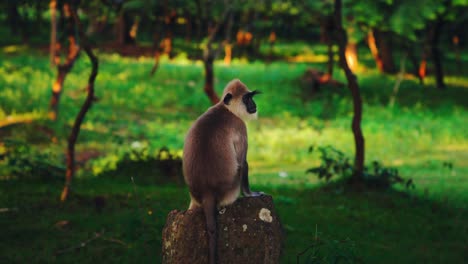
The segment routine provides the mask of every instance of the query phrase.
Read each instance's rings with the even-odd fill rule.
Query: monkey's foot
[[[245,194],[245,196],[250,197],[257,197],[265,195],[265,193],[263,192],[251,192],[247,194]]]

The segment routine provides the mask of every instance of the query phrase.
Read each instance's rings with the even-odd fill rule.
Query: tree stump
[[[283,233],[279,219],[274,209],[272,197],[267,195],[257,197],[246,197],[240,198],[233,204],[220,209],[217,216],[218,244],[218,263],[278,263],[282,247]],[[203,210],[194,210],[180,211],[174,210],[169,213],[163,232],[162,243],[162,263],[200,263],[204,264],[208,263],[208,237]]]

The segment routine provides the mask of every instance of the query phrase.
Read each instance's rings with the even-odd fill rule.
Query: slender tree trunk
[[[454,35],[452,39],[452,42],[454,46],[455,58],[456,58],[457,72],[460,74],[462,74],[462,64],[460,52],[459,43],[459,37],[456,35]]]
[[[121,46],[127,45],[131,45],[135,44],[135,39],[131,36],[131,32],[133,24],[134,24],[133,20],[128,12],[127,12],[122,8],[120,12],[116,26],[117,36],[117,43]]]
[[[328,76],[330,76],[330,78],[333,76],[334,60],[333,44],[331,40],[327,42],[328,50],[328,55],[327,72]]]
[[[353,182],[358,183],[363,181],[363,175],[365,156],[365,143],[363,134],[361,129],[362,109],[362,101],[356,76],[352,72],[346,60],[345,52],[347,40],[346,32],[343,28],[342,23],[342,0],[335,0],[334,5],[334,17],[336,28],[336,33],[339,49],[339,57],[340,65],[346,76],[348,82],[348,86],[353,98],[353,106],[354,114],[352,122],[352,129],[355,141],[355,150],[354,173],[352,179]]]
[[[367,40],[368,45],[372,55],[380,72],[384,72],[383,67],[383,63],[380,57],[377,47],[376,42],[373,31],[371,29],[368,33]]]
[[[269,47],[270,45],[268,59],[270,61],[274,60],[273,59],[274,46],[277,38],[276,36],[276,32],[275,31],[271,31],[269,37]]]
[[[75,170],[75,145],[80,131],[81,125],[84,119],[86,114],[90,108],[95,98],[94,95],[94,84],[96,77],[98,73],[98,60],[87,41],[86,37],[84,33],[76,11],[72,9],[71,10],[74,21],[78,28],[80,38],[82,42],[83,48],[90,60],[92,65],[92,69],[88,80],[87,91],[87,96],[84,103],[81,108],[76,118],[74,123],[68,140],[67,152],[66,159],[67,157],[66,166],[67,164],[65,185],[62,191],[60,200],[63,202],[67,199],[70,190],[71,182],[73,178]]]
[[[160,25],[157,25],[156,28],[154,35],[153,41],[153,45],[154,59],[155,61],[153,66],[150,72],[150,76],[154,76],[154,75],[159,67],[161,53],[162,51],[162,44],[161,37],[162,33],[163,33]]]
[[[443,24],[443,22],[442,18],[438,17],[434,25],[430,30],[430,40],[432,60],[433,60],[436,80],[436,84],[437,88],[442,90],[446,88],[444,81],[444,77],[442,63],[442,56],[440,52],[439,45],[439,41]]]
[[[419,74],[419,66],[418,61],[414,53],[414,51],[410,50],[408,52],[408,56],[411,63],[413,67],[412,74],[418,78],[420,85],[422,85],[424,84],[424,80],[422,75]]]
[[[391,44],[389,44],[389,35],[390,33],[376,29],[373,29],[373,35],[375,39],[376,46],[378,54],[378,58],[380,59],[382,66],[382,72],[386,73],[390,73],[392,74],[396,72],[396,68],[393,59],[393,53],[391,48]]]
[[[57,66],[57,78],[53,85],[52,90],[52,95],[49,106],[49,118],[52,120],[56,120],[58,115],[58,109],[59,101],[61,94],[63,90],[63,85],[67,75],[71,70],[78,56],[80,49],[76,42],[74,31],[75,24],[73,18],[71,14],[71,5],[67,3],[64,3],[63,8],[63,13],[65,18],[67,22],[66,31],[68,38],[69,45],[67,58],[64,64],[60,64],[60,59],[58,49],[60,45],[55,45],[57,49],[54,50],[55,59],[55,63]]]
[[[51,0],[49,5],[50,9],[51,30],[50,49],[50,63],[51,67],[55,66],[55,60],[54,62],[55,56],[56,45],[57,35],[57,23],[56,16],[57,0]]]
[[[186,43],[190,43],[192,36],[192,22],[193,20],[191,15],[189,11],[186,11],[185,15],[186,21],[186,28],[185,26],[186,32],[185,32],[186,34],[185,39]]]
[[[211,56],[213,55],[209,55],[203,60],[204,62],[205,78],[204,90],[213,105],[219,102],[219,98],[215,91],[214,90],[214,68],[213,64],[214,58]]]
[[[345,59],[346,57],[347,64],[351,71],[355,71],[358,67],[357,47],[357,43],[347,42],[345,48]]]
[[[223,22],[231,14],[230,7],[227,0],[225,0],[225,4],[226,8],[221,18],[214,27],[208,30],[209,33],[208,40],[206,47],[203,52],[203,58],[205,73],[205,79],[204,90],[213,105],[219,101],[219,98],[214,89],[214,61],[222,49],[223,45],[219,43],[217,50],[213,50],[212,44],[216,35],[219,31]],[[208,1],[206,6],[207,13],[209,13],[211,3]]]
[[[400,66],[400,71],[398,75],[398,77],[393,88],[393,92],[391,96],[390,95],[389,106],[392,107],[393,107],[395,103],[398,93],[400,85],[404,78],[405,72],[405,62],[408,52],[407,52],[401,57]]]
[[[224,61],[225,65],[230,65],[232,58],[232,50],[231,37],[233,21],[233,15],[234,14],[230,13],[228,19],[228,20],[225,31],[225,40],[224,44],[225,52],[225,56]]]

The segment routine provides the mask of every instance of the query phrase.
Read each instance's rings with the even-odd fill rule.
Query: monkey
[[[257,119],[258,112],[253,97],[261,92],[251,91],[238,79],[234,79],[226,85],[221,100],[205,112],[193,123],[186,136],[183,152],[183,172],[185,181],[188,186],[191,199],[189,209],[203,208],[209,240],[209,263],[214,264],[217,260],[217,227],[216,220],[218,208],[234,203],[241,193],[245,196],[259,196],[264,194],[260,192],[252,192],[249,185],[248,174],[248,164],[246,159],[248,145],[245,121]]]

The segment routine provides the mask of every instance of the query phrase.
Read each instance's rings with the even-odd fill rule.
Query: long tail
[[[216,208],[216,202],[215,198],[210,196],[205,198],[202,203],[202,206],[205,214],[206,224],[208,234],[209,238],[209,264],[216,264],[217,256],[217,239]]]

